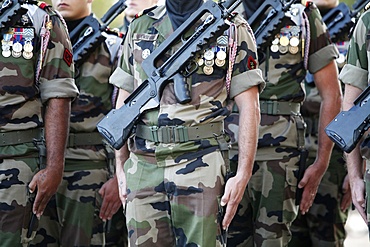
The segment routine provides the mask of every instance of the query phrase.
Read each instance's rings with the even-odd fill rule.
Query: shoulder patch
[[[256,69],[257,67],[257,63],[255,59],[251,56],[249,56],[247,61],[247,65],[250,70]]]
[[[73,61],[73,56],[71,51],[70,51],[66,48],[65,48],[63,56],[63,59],[69,67],[70,67]]]

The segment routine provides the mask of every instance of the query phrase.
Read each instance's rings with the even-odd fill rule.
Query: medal
[[[10,57],[11,55],[11,51],[9,50],[3,50],[2,52],[2,56],[6,58]]]
[[[204,63],[205,66],[210,66],[210,67],[214,65],[214,60],[205,60]]]
[[[277,44],[273,44],[270,48],[273,53],[274,51],[274,53],[279,51],[279,46]]]
[[[217,59],[221,60],[225,60],[226,58],[226,52],[222,50],[221,50],[219,51],[218,51],[216,55]]]
[[[278,45],[279,43],[279,38],[275,38],[272,42],[273,45]]]
[[[211,75],[213,72],[213,67],[205,66],[204,65],[203,70],[204,74],[209,75]]]
[[[299,41],[298,37],[293,36],[290,40],[289,43],[291,46],[295,47],[299,45]]]
[[[283,46],[288,46],[289,42],[289,40],[287,36],[281,36],[279,42],[280,40],[280,45]]]
[[[145,59],[151,54],[151,51],[148,49],[144,49],[142,52],[142,59],[146,60]]]
[[[298,46],[289,46],[289,52],[294,55],[295,54],[297,54],[299,50]]]
[[[217,57],[215,60],[215,64],[219,67],[221,67],[225,65],[225,60],[219,60]]]
[[[204,63],[204,62],[203,58],[199,58],[197,62],[198,66],[202,66]]]
[[[214,52],[212,50],[208,50],[203,54],[205,55],[203,55],[206,60],[213,60],[214,58]]]
[[[17,42],[13,44],[13,51],[17,53],[20,53],[22,51],[23,47],[21,43]]]
[[[29,52],[23,51],[22,55],[24,58],[28,60],[32,58],[33,57],[33,53],[31,52]]]
[[[26,41],[25,45],[23,47],[24,51],[27,52],[32,52],[33,51],[33,47],[31,42],[30,41]]]
[[[287,53],[288,51],[288,47],[286,46],[279,46],[279,52],[283,54]]]
[[[17,52],[13,50],[11,53],[14,58],[18,58],[21,57],[22,53],[23,52]]]

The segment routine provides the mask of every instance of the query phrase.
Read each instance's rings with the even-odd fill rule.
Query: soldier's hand
[[[114,177],[108,180],[102,187],[99,191],[99,193],[102,197],[102,205],[100,209],[100,212],[99,217],[103,220],[110,220],[116,212],[117,212],[121,205],[121,201],[120,201],[118,188],[117,179],[115,175]]]
[[[352,201],[351,192],[349,181],[349,177],[347,174],[343,182],[342,187],[342,191],[343,195],[340,206],[341,210],[344,211],[350,207]]]
[[[127,193],[127,189],[126,178],[123,168],[123,165],[117,165],[116,168],[116,173],[118,185],[119,193],[119,197],[123,206],[124,208],[126,204]]]
[[[62,179],[62,173],[56,169],[45,168],[41,170],[37,173],[35,175],[32,179],[29,185],[30,192],[33,193],[37,187],[37,192],[33,206],[33,213],[39,218],[43,213],[45,208],[51,197],[55,194]]]
[[[352,199],[352,201],[354,205],[364,220],[367,225],[366,205],[365,196],[365,184],[363,180],[359,178],[355,178],[351,183]]]
[[[303,190],[302,199],[300,205],[300,210],[302,215],[303,215],[308,212],[309,209],[312,205],[314,201],[320,181],[321,181],[322,176],[321,172],[320,172],[316,169],[317,165],[315,166],[314,164],[308,167],[305,172],[303,177],[299,183],[298,186],[300,188],[304,188]]]
[[[226,204],[226,209],[222,225],[225,231],[228,228],[235,214],[236,214],[237,208],[239,204],[243,197],[247,182],[249,179],[244,178],[241,176],[237,174],[237,175],[228,179],[225,186],[225,190],[224,194],[221,199],[221,206],[225,206]]]

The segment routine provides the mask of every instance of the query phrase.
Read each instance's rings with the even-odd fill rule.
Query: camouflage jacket
[[[116,68],[122,39],[116,35],[103,32],[103,34],[106,38],[105,42],[102,42],[100,46],[93,52],[89,56],[80,66],[76,67],[76,75],[75,79],[77,87],[79,88],[80,94],[72,103],[70,123],[70,131],[72,135],[78,133],[88,133],[95,132],[99,136],[96,129],[97,124],[112,108],[112,104],[111,100],[113,89],[113,85],[109,84],[109,78]],[[96,147],[91,147],[72,146],[67,148],[66,159],[66,166],[72,163],[72,160],[105,160],[105,153],[104,149]],[[86,137],[86,146],[88,145],[89,141]]]
[[[356,26],[354,31],[353,36],[350,41],[347,59],[347,64],[343,68],[339,76],[339,78],[344,84],[348,84],[363,90],[369,85],[370,57],[370,10],[366,10],[361,16]],[[370,153],[370,135],[368,134],[361,146],[361,155],[367,159],[367,167],[369,167]]]
[[[265,86],[259,69],[256,69],[257,63],[256,47],[253,36],[249,31],[247,23],[239,16],[234,19],[237,31],[238,54],[236,58],[231,80],[230,95],[228,95],[225,84],[225,79],[228,61],[221,67],[213,65],[214,72],[208,75],[203,71],[204,65],[199,66],[196,72],[187,78],[192,98],[191,102],[184,104],[178,103],[174,95],[173,83],[169,83],[163,90],[159,109],[149,111],[141,116],[141,122],[146,125],[167,126],[195,126],[210,123],[223,121],[230,111],[227,107],[228,100],[242,92],[256,85]],[[145,54],[152,51],[162,43],[173,31],[171,23],[164,6],[158,6],[153,10],[137,19],[131,23],[123,46],[123,60],[121,68],[116,72],[116,78],[112,78],[112,82],[130,93],[147,78],[141,67],[141,63],[145,58]],[[205,141],[165,144],[149,142],[134,136],[130,143],[130,151],[153,157],[160,165],[176,163],[175,158],[186,153],[191,153],[191,158],[196,158],[215,150],[217,144],[213,137]],[[181,44],[178,44],[167,56],[171,56]],[[204,55],[205,50],[195,56],[201,59]],[[210,49],[219,45],[210,44]]]
[[[78,93],[73,77],[74,71],[74,67],[72,59],[71,46],[66,29],[61,20],[49,7],[41,8],[33,4],[26,4],[21,5],[29,11],[9,30],[3,32],[2,41],[2,51],[0,55],[0,79],[1,83],[0,92],[0,132],[4,132],[30,129],[44,126],[43,117],[44,103],[51,98],[57,98],[76,97]],[[49,44],[46,49],[38,83],[35,82],[35,76],[39,60],[40,45],[40,33],[43,19],[45,15],[50,15],[51,25]],[[32,144],[22,144],[15,147],[0,147],[0,153],[4,155],[24,155],[35,150]],[[19,57],[15,52],[14,56],[11,52],[15,51],[19,54],[17,46],[21,46],[21,51],[26,48],[25,44],[28,44],[28,49],[32,49],[31,57],[22,55]]]
[[[335,45],[331,44],[326,27],[316,6],[312,5],[305,7],[300,4],[293,4],[290,10],[285,14],[291,18],[276,36],[270,47],[265,51],[266,59],[260,66],[266,82],[266,87],[260,96],[260,100],[264,101],[268,100],[277,101],[301,102],[305,99],[304,82],[305,75],[308,69],[313,74],[325,66],[337,57],[338,53]],[[290,116],[274,115],[262,114],[259,129],[259,135],[258,148],[256,156],[256,160],[270,160],[279,159],[293,152],[297,156],[298,138],[296,120]],[[231,152],[231,156],[234,157],[238,150],[237,143],[237,138],[234,133],[237,132],[238,118],[232,116],[228,119],[227,128],[232,137],[233,146]],[[239,7],[239,11],[245,14]],[[307,68],[305,66],[305,58],[306,60]],[[305,41],[310,40],[309,44]],[[290,48],[294,45],[295,48]]]

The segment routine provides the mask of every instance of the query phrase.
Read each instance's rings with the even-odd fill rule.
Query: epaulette
[[[132,21],[134,21],[134,20],[139,18],[144,15],[145,15],[159,6],[156,5],[152,7],[144,10],[140,12],[135,15]]]
[[[367,11],[370,7],[370,1],[369,3],[365,5],[364,10]]]

